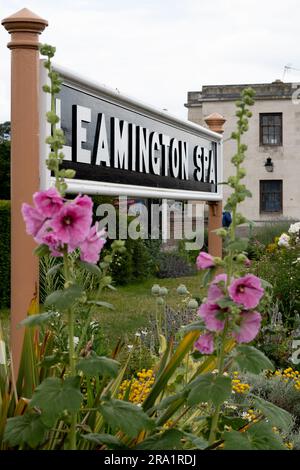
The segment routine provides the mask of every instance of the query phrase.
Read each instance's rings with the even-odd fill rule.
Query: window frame
[[[261,179],[263,180],[259,180],[259,206],[260,214],[282,214],[283,212],[283,180],[281,179],[273,179],[275,180],[269,179]],[[280,194],[280,209],[277,211],[270,211],[264,210],[262,206],[263,202],[263,198],[262,197],[266,192],[263,191],[263,183],[268,182],[275,182],[275,181],[280,183],[280,191],[277,192]]]
[[[266,113],[259,113],[259,142],[260,146],[269,147],[267,146],[275,147],[279,147],[283,145],[283,113],[281,112],[268,112]],[[280,126],[278,125],[274,125],[275,128],[278,127],[280,128],[280,134],[279,132],[280,139],[280,143],[264,143],[263,140],[263,128],[266,127],[271,127],[273,126],[269,126],[263,125],[263,117],[265,117],[266,116],[279,116],[281,121]]]

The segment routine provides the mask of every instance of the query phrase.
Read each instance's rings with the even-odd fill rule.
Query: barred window
[[[282,180],[260,180],[260,212],[282,212]]]
[[[265,113],[260,115],[260,145],[271,145],[278,146],[282,145],[282,113]]]

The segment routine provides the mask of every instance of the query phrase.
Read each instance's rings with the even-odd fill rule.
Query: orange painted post
[[[11,41],[7,44],[11,52],[11,347],[15,374],[19,367],[24,334],[24,328],[16,328],[21,320],[25,318],[32,298],[38,295],[38,259],[33,253],[35,245],[31,237],[26,234],[21,212],[21,206],[23,202],[32,203],[32,194],[39,189],[39,65],[38,36],[49,23],[27,9],[23,9],[2,21],[3,26],[11,35]]]
[[[208,202],[209,209],[208,224],[208,251],[211,255],[215,256],[222,257],[222,241],[221,237],[217,236],[213,231],[221,227],[222,227],[222,201],[214,201],[212,202]],[[224,131],[223,126],[226,120],[223,116],[217,113],[214,113],[205,118],[205,122],[212,131],[222,134]]]

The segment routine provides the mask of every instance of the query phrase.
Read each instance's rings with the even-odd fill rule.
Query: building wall
[[[247,187],[252,193],[252,199],[247,198],[241,206],[244,215],[251,220],[258,221],[276,220],[289,218],[300,220],[300,105],[293,104],[291,98],[283,99],[257,100],[251,108],[253,115],[249,123],[249,130],[242,140],[248,147],[244,165],[248,173],[244,180]],[[235,152],[235,141],[230,139],[231,133],[236,129],[235,101],[217,101],[205,101],[198,105],[194,103],[188,110],[188,119],[198,124],[205,126],[204,118],[214,112],[218,112],[226,118],[224,137],[224,179],[233,173],[234,169],[230,161]],[[282,146],[260,146],[259,113],[282,112],[283,139]],[[260,213],[260,180],[283,180],[283,207],[282,214],[276,213]],[[264,163],[267,157],[271,157],[274,164],[274,171],[269,173],[265,170]],[[229,188],[224,185],[224,201],[230,192]]]

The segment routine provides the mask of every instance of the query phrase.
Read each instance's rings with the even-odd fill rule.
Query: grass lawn
[[[149,320],[150,315],[155,312],[156,306],[155,298],[151,294],[151,288],[154,283],[169,288],[169,293],[166,299],[167,303],[172,307],[177,308],[182,302],[184,298],[175,292],[179,284],[185,284],[192,296],[199,296],[199,289],[200,281],[199,274],[191,277],[161,279],[153,278],[141,283],[118,287],[116,292],[110,291],[106,291],[103,300],[110,302],[114,305],[115,310],[111,310],[103,309],[97,318],[103,326],[103,331],[108,338],[115,343],[118,338],[129,337],[133,335],[140,328],[146,327]]]
[[[151,288],[153,284],[158,284],[166,287],[170,290],[167,299],[167,303],[172,307],[178,307],[182,302],[183,297],[177,294],[176,289],[179,284],[185,284],[192,296],[199,296],[200,274],[190,277],[173,278],[163,279],[151,278],[146,281],[125,286],[119,286],[116,291],[108,291],[104,292],[102,300],[106,301],[114,305],[115,310],[102,309],[95,315],[95,319],[100,321],[107,343],[111,346],[116,344],[119,338],[130,339],[138,329],[146,327],[148,323],[150,314],[155,312],[156,305],[155,299],[151,294]],[[0,309],[0,317],[4,333],[7,334],[9,323],[9,309]]]

